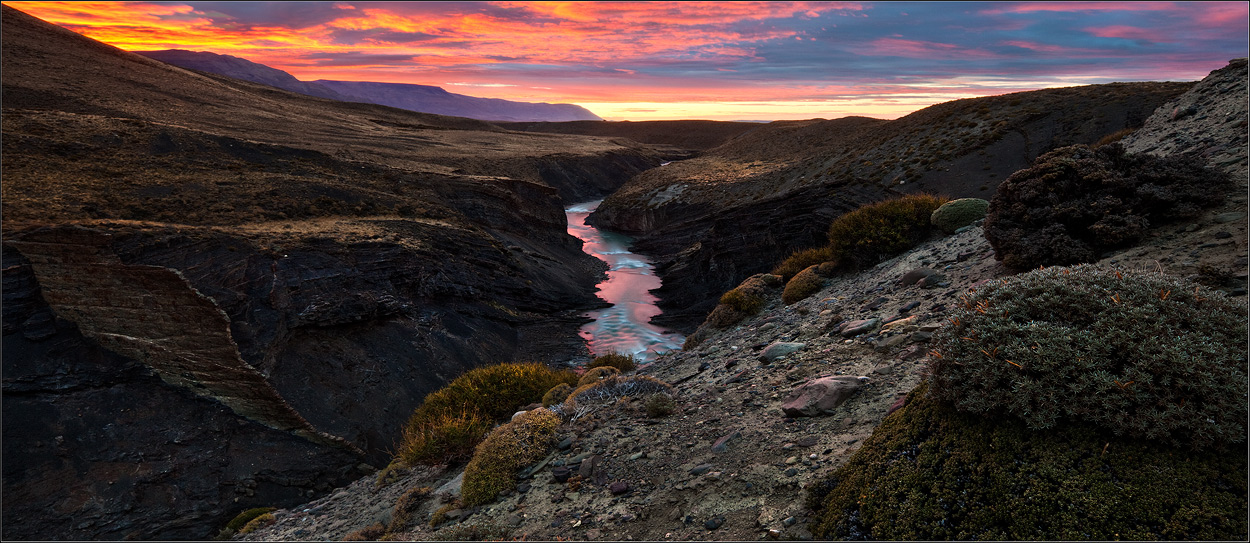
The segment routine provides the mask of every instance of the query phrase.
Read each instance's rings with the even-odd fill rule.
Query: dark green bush
[[[925,194],[916,194],[864,206],[843,215],[833,221],[828,231],[829,247],[832,254],[830,260],[838,262],[840,267],[848,269],[860,269],[874,265],[882,259],[902,252],[916,245],[928,237],[932,230],[930,218],[934,210],[947,202],[948,198]]]
[[[981,287],[950,315],[951,323],[934,335],[935,354],[931,355],[932,394],[965,412],[984,414],[1009,413],[1036,429],[1051,429],[1063,419],[1089,422],[1107,430],[1107,435],[1138,437],[1194,447],[1246,442],[1247,396],[1247,330],[1245,306],[1216,291],[1179,281],[1163,274],[1104,269],[1089,264],[1070,268],[1054,267],[1025,273]]]
[[[810,529],[818,539],[882,540],[1246,540],[1247,478],[1245,451],[1192,450],[1175,448],[1153,441],[1111,437],[1106,431],[1088,423],[1071,423],[1038,433],[1016,419],[961,413],[927,396],[925,382],[910,393],[907,405],[886,417],[856,453],[825,480],[808,486],[808,506],[816,511]]]
[[[984,225],[985,235],[1003,264],[1020,271],[1041,266],[1077,264],[1096,261],[1104,251],[1134,244],[1145,236],[1150,226],[1196,215],[1204,208],[1220,203],[1231,181],[1226,174],[1203,167],[1197,159],[1173,157],[1161,158],[1146,154],[1128,155],[1117,143],[1094,149],[1080,145],[1060,148],[1038,157],[1032,167],[1014,173],[999,186],[991,201]]]
[[[934,210],[930,217],[931,224],[937,227],[947,234],[951,234],[961,227],[967,226],[984,217],[989,205],[988,201],[977,198],[962,198],[947,202]]]
[[[552,369],[540,363],[507,363],[473,369],[460,376],[444,387],[428,395],[409,419],[400,448],[400,458],[408,462],[435,463],[466,458],[466,446],[471,451],[485,432],[478,433],[483,424],[488,429],[491,422],[505,421],[521,406],[541,401],[547,391],[560,383],[575,384],[579,377],[571,371]]]
[[[782,294],[782,302],[789,305],[805,299],[819,291],[824,285],[824,279],[816,272],[820,265],[813,265],[796,274],[787,284]]]
[[[596,357],[587,367],[592,368],[607,366],[613,367],[622,372],[633,371],[636,367],[636,359],[631,355],[613,352]]]
[[[772,270],[771,274],[779,276],[784,280],[788,281],[801,271],[811,266],[833,261],[833,253],[829,246],[822,247],[797,251]]]

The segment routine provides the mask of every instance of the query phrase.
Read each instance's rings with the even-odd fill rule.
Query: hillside
[[[717,147],[738,136],[761,127],[761,123],[743,122],[692,120],[672,121],[589,121],[512,123],[500,122],[495,124],[506,129],[527,132],[586,135],[604,137],[623,137],[642,143],[671,146],[679,149],[702,151]]]
[[[579,312],[599,303],[593,292],[603,268],[565,231],[564,202],[602,197],[637,172],[674,158],[671,152],[624,140],[504,131],[483,121],[311,97],[237,79],[179,68],[97,42],[4,6],[3,10],[4,480],[4,539],[204,539],[242,507],[299,503],[386,462],[404,421],[423,396],[472,366],[512,359],[565,360],[583,354]]]
[[[779,287],[771,290],[761,313],[712,335],[695,349],[664,355],[636,373],[660,378],[676,386],[677,412],[661,419],[648,417],[640,399],[622,399],[563,424],[556,430],[556,446],[545,460],[521,471],[517,489],[482,507],[457,508],[462,466],[407,467],[390,477],[367,476],[321,500],[274,512],[273,522],[235,540],[340,540],[376,524],[390,525],[390,537],[408,540],[511,539],[540,540],[811,540],[818,521],[806,499],[839,484],[829,477],[871,443],[881,446],[876,434],[886,420],[893,429],[916,416],[907,410],[924,397],[911,397],[931,366],[930,339],[948,325],[972,289],[1013,276],[998,262],[979,224],[952,235],[937,235],[911,250],[859,273],[836,276],[811,297],[790,305],[782,304]],[[1207,151],[1215,166],[1237,179],[1225,202],[1190,222],[1153,227],[1142,244],[1108,253],[1096,264],[1140,272],[1154,270],[1220,287],[1245,308],[1247,262],[1246,77],[1244,61],[1218,72],[1154,112],[1128,144],[1156,146],[1161,142],[1189,141],[1177,151]],[[1073,472],[1036,474],[1065,482],[1048,488],[1041,483],[1001,500],[1017,499],[1037,511],[1063,512],[1061,528],[1077,533],[1095,528],[1094,521],[1116,510],[1117,503],[1082,504],[1078,511],[1053,496],[1071,490],[1080,495],[1123,492],[1129,469],[1139,469],[1152,484],[1172,487],[1191,483],[1157,476],[1206,451],[1167,450],[1168,460],[1155,466],[1133,456],[1141,444],[1122,436],[1098,435],[1096,447],[1076,451],[1076,455],[1117,479],[1110,487],[1080,488]],[[1227,516],[1209,515],[1214,502],[1195,496],[1172,518],[1202,526],[1242,528],[1212,539],[1244,537],[1244,443],[1224,454],[1231,469],[1218,485],[1233,499]],[[847,400],[825,414],[787,416],[781,406],[789,395],[815,379],[831,377],[859,383]],[[1000,511],[997,500],[957,505],[985,517],[1014,520],[1016,511]],[[968,471],[934,471],[944,481],[961,481],[992,471],[974,456]],[[906,441],[886,460],[904,468],[932,447],[908,449]],[[939,272],[940,281],[908,284],[903,277],[920,269]],[[928,488],[881,489],[878,495],[929,497]],[[429,495],[397,508],[401,496],[428,486]],[[1122,513],[1156,521],[1160,512],[1146,508]],[[1245,375],[1245,357],[1230,361],[1229,375]],[[558,482],[555,471],[570,467],[576,478]],[[992,448],[1018,450],[1017,444],[995,441]],[[1056,527],[1053,515],[1035,520],[1038,525]],[[1171,112],[1191,105],[1195,112],[1176,118]],[[430,526],[432,515],[441,508],[445,519]],[[1225,274],[1232,279],[1222,286],[1209,281]],[[1017,465],[1029,460],[1027,451],[1014,459]],[[1009,480],[1018,486],[1032,483],[1026,478]],[[921,514],[901,508],[886,513]],[[1164,520],[1154,530],[1172,529]],[[939,429],[921,434],[940,437]]]
[[[1190,88],[1193,83],[1117,83],[1105,85],[1051,89],[956,101],[934,105],[893,121],[851,117],[841,119],[777,122],[760,127],[694,158],[642,173],[605,200],[590,220],[597,226],[629,233],[638,239],[634,249],[654,258],[665,285],[657,291],[664,314],[654,322],[689,333],[703,319],[719,295],[752,274],[763,272],[795,250],[823,245],[824,231],[832,219],[863,204],[903,193],[930,191],[954,197],[989,197],[998,183],[1045,151],[1073,143],[1092,143],[1121,129],[1139,127],[1157,106]]]
[[[554,121],[602,120],[597,116],[577,105],[520,102],[498,99],[490,99],[451,93],[439,87],[425,85],[324,80],[307,82],[299,80],[287,72],[234,56],[174,49],[155,51],[136,51],[141,55],[187,69],[210,73],[267,85],[302,94],[336,100],[384,105],[419,112],[492,121]]]

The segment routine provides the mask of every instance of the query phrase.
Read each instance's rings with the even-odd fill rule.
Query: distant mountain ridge
[[[208,72],[271,86],[298,93],[336,100],[372,103],[420,112],[490,121],[531,122],[602,121],[603,119],[586,109],[573,104],[534,103],[468,96],[449,92],[437,86],[395,83],[339,81],[330,80],[302,81],[284,71],[238,57],[207,52],[172,49],[155,51],[135,51],[140,55],[184,68]]]

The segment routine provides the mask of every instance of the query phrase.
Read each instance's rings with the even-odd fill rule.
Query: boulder
[[[837,407],[843,403],[853,394],[867,383],[868,377],[844,376],[827,376],[812,380],[800,386],[792,391],[783,402],[781,407],[786,417],[815,416],[829,414]]]
[[[851,337],[865,333],[868,333],[876,330],[882,321],[878,317],[869,319],[850,321],[843,326],[840,333],[844,337]]]

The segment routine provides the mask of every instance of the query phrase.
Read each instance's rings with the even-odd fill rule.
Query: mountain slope
[[[841,119],[779,122],[767,124],[694,158],[640,174],[607,199],[590,218],[591,224],[636,235],[635,250],[654,257],[664,284],[657,292],[664,314],[655,322],[689,333],[715,305],[717,297],[751,274],[766,271],[794,250],[822,245],[830,220],[861,205],[906,192],[929,191],[955,197],[990,197],[996,184],[1046,150],[1074,143],[1091,143],[1121,129],[1140,126],[1157,106],[1188,89],[1193,83],[1118,83],[1105,85],[1042,90],[938,104],[892,121],[851,117]]]
[[[627,140],[509,132],[484,122],[311,97],[241,80],[179,68],[103,44],[3,6],[3,34],[4,452],[4,539],[205,539],[241,509],[304,501],[386,460],[406,418],[425,395],[472,366],[515,359],[566,360],[585,350],[577,332],[580,310],[599,302],[592,292],[603,268],[565,231],[564,201],[602,197],[634,173],[665,161],[670,155]]]
[[[531,103],[482,98],[450,93],[438,87],[425,85],[321,80],[312,82],[300,81],[287,72],[234,56],[174,49],[176,50],[139,51],[138,54],[177,66],[272,86],[298,93],[330,99],[378,104],[419,112],[484,120],[513,121],[554,121],[603,120],[586,109],[570,104]]]

